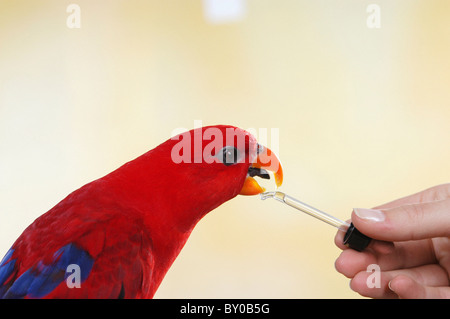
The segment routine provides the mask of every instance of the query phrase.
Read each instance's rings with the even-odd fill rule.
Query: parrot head
[[[233,126],[220,125],[216,126],[209,126],[192,130],[178,135],[172,138],[171,160],[175,163],[184,165],[185,169],[192,173],[191,178],[196,184],[206,182],[208,188],[233,196],[238,195],[255,195],[264,192],[265,188],[260,185],[255,178],[271,179],[269,172],[272,172],[276,187],[281,186],[283,179],[283,171],[278,157],[268,148],[258,143],[255,137],[245,130]]]

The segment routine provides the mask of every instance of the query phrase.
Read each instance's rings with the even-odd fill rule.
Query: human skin
[[[359,231],[374,239],[363,252],[358,252],[343,245],[343,232],[338,232],[335,237],[335,244],[343,250],[335,263],[335,267],[338,272],[351,279],[350,288],[363,296],[374,298],[403,298],[407,299],[438,298],[450,298],[449,276],[450,272],[450,183],[432,187],[425,190],[370,209],[355,208],[352,213],[351,221]],[[373,263],[380,267],[380,288],[372,288],[367,283],[367,278],[373,273],[366,268]]]

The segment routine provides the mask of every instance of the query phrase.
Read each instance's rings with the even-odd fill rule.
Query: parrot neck
[[[187,241],[188,237],[199,220],[212,210],[231,198],[236,196],[238,192],[228,194],[223,191],[216,189],[206,181],[197,181],[194,174],[189,171],[189,164],[176,164],[162,154],[156,153],[157,148],[126,164],[103,178],[111,188],[115,197],[122,202],[125,207],[130,207],[129,214],[139,214],[142,219],[145,228],[152,240],[152,253],[155,263],[159,265],[153,275],[156,282],[155,290]]]

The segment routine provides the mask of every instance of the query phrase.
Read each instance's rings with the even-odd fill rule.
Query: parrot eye
[[[224,165],[229,166],[237,163],[240,156],[239,152],[235,147],[231,146],[226,146],[220,150],[217,155],[219,159]]]

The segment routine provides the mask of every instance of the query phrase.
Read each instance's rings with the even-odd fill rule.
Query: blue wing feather
[[[53,262],[47,265],[40,261],[34,266],[27,270],[19,277],[15,281],[11,283],[7,279],[11,277],[16,270],[14,268],[16,260],[11,258],[13,252],[13,248],[9,251],[0,264],[0,298],[42,298],[49,294],[71,274],[67,272],[67,267],[72,264],[78,265],[81,269],[80,282],[85,281],[88,277],[94,263],[94,259],[85,251],[74,244],[70,243],[57,251],[53,256]]]
[[[3,295],[9,287],[8,282],[8,278],[9,278],[14,274],[15,270],[15,265],[16,261],[11,259],[14,249],[10,249],[4,257],[0,263],[0,297],[4,296]]]

